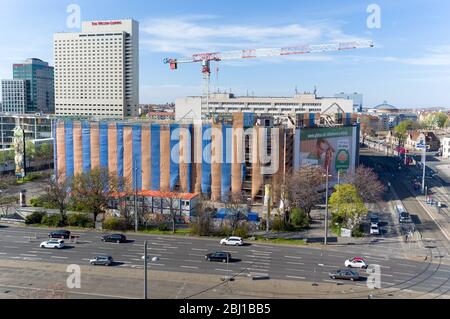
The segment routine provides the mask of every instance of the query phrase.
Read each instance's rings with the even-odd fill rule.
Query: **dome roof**
[[[384,101],[383,103],[375,107],[375,109],[380,110],[388,110],[397,111],[398,109],[394,106],[387,103],[387,101]]]

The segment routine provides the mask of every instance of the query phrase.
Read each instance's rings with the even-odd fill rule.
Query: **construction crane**
[[[231,51],[193,54],[192,56],[180,58],[168,58],[164,59],[164,64],[169,64],[171,70],[175,70],[178,68],[178,64],[193,63],[201,63],[204,83],[203,86],[203,96],[206,97],[206,105],[207,113],[209,114],[210,79],[211,73],[211,61],[217,61],[215,62],[230,60],[247,59],[282,56],[299,55],[303,54],[316,53],[331,52],[374,47],[373,42],[371,41],[355,41],[351,42],[345,42],[326,44],[308,45],[280,48],[265,48],[259,49],[237,50]]]

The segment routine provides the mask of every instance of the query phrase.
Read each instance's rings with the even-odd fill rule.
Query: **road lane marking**
[[[185,260],[185,262],[200,263],[202,263],[202,261],[196,260]]]
[[[192,248],[191,248],[191,250],[196,251],[207,251],[207,249]]]
[[[296,262],[285,262],[288,264],[300,265],[304,265],[304,263]]]
[[[120,255],[123,257],[129,258],[133,258],[137,256],[135,255]]]
[[[55,256],[51,256],[51,258],[58,259],[68,259],[68,257]]]
[[[414,276],[415,274],[408,273],[404,272],[391,272],[394,274],[401,275]]]
[[[258,261],[243,261],[243,263],[251,264],[260,265],[258,264],[263,265],[269,266],[272,264]]]
[[[295,259],[303,259],[303,257],[297,256],[284,256],[284,258]]]
[[[204,257],[204,255],[194,254],[187,254],[190,256],[203,257]]]
[[[19,249],[19,247],[11,246],[4,246],[4,248],[13,249]]]
[[[33,254],[20,254],[20,256],[31,257],[37,257],[37,255]]]
[[[407,267],[414,268],[418,268],[416,266],[412,265],[398,263],[397,265]]]
[[[193,266],[180,266],[180,268],[195,269],[199,269],[199,267]]]
[[[0,255],[7,255],[7,253],[0,252]]]
[[[287,278],[298,279],[303,280],[307,279],[304,277],[294,276],[286,275]]]
[[[155,263],[150,262],[146,265],[151,266],[165,266],[165,264]]]
[[[288,271],[294,271],[303,272],[306,270],[298,269],[285,269]]]
[[[393,275],[384,273],[381,273],[382,276],[393,277]]]
[[[253,258],[257,258],[270,259],[273,257],[269,256],[262,256],[250,255],[246,257]]]
[[[155,239],[159,240],[168,241],[176,241],[176,239],[170,238],[164,238],[158,237]]]

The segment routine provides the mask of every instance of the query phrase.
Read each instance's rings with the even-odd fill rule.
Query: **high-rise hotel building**
[[[55,79],[55,100],[56,116],[72,116],[106,118],[121,118],[131,116],[138,116],[139,94],[139,25],[137,21],[130,20],[98,21],[82,22],[82,32],[76,33],[54,33]]]

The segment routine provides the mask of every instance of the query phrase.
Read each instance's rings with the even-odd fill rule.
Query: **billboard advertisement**
[[[358,149],[357,140],[358,142],[358,126],[351,126],[347,127],[319,128],[307,128],[296,130],[295,141],[294,168],[297,169],[307,165],[320,166],[326,170],[328,168],[330,173],[336,181],[339,172],[346,174],[349,173],[354,173],[356,165]]]

